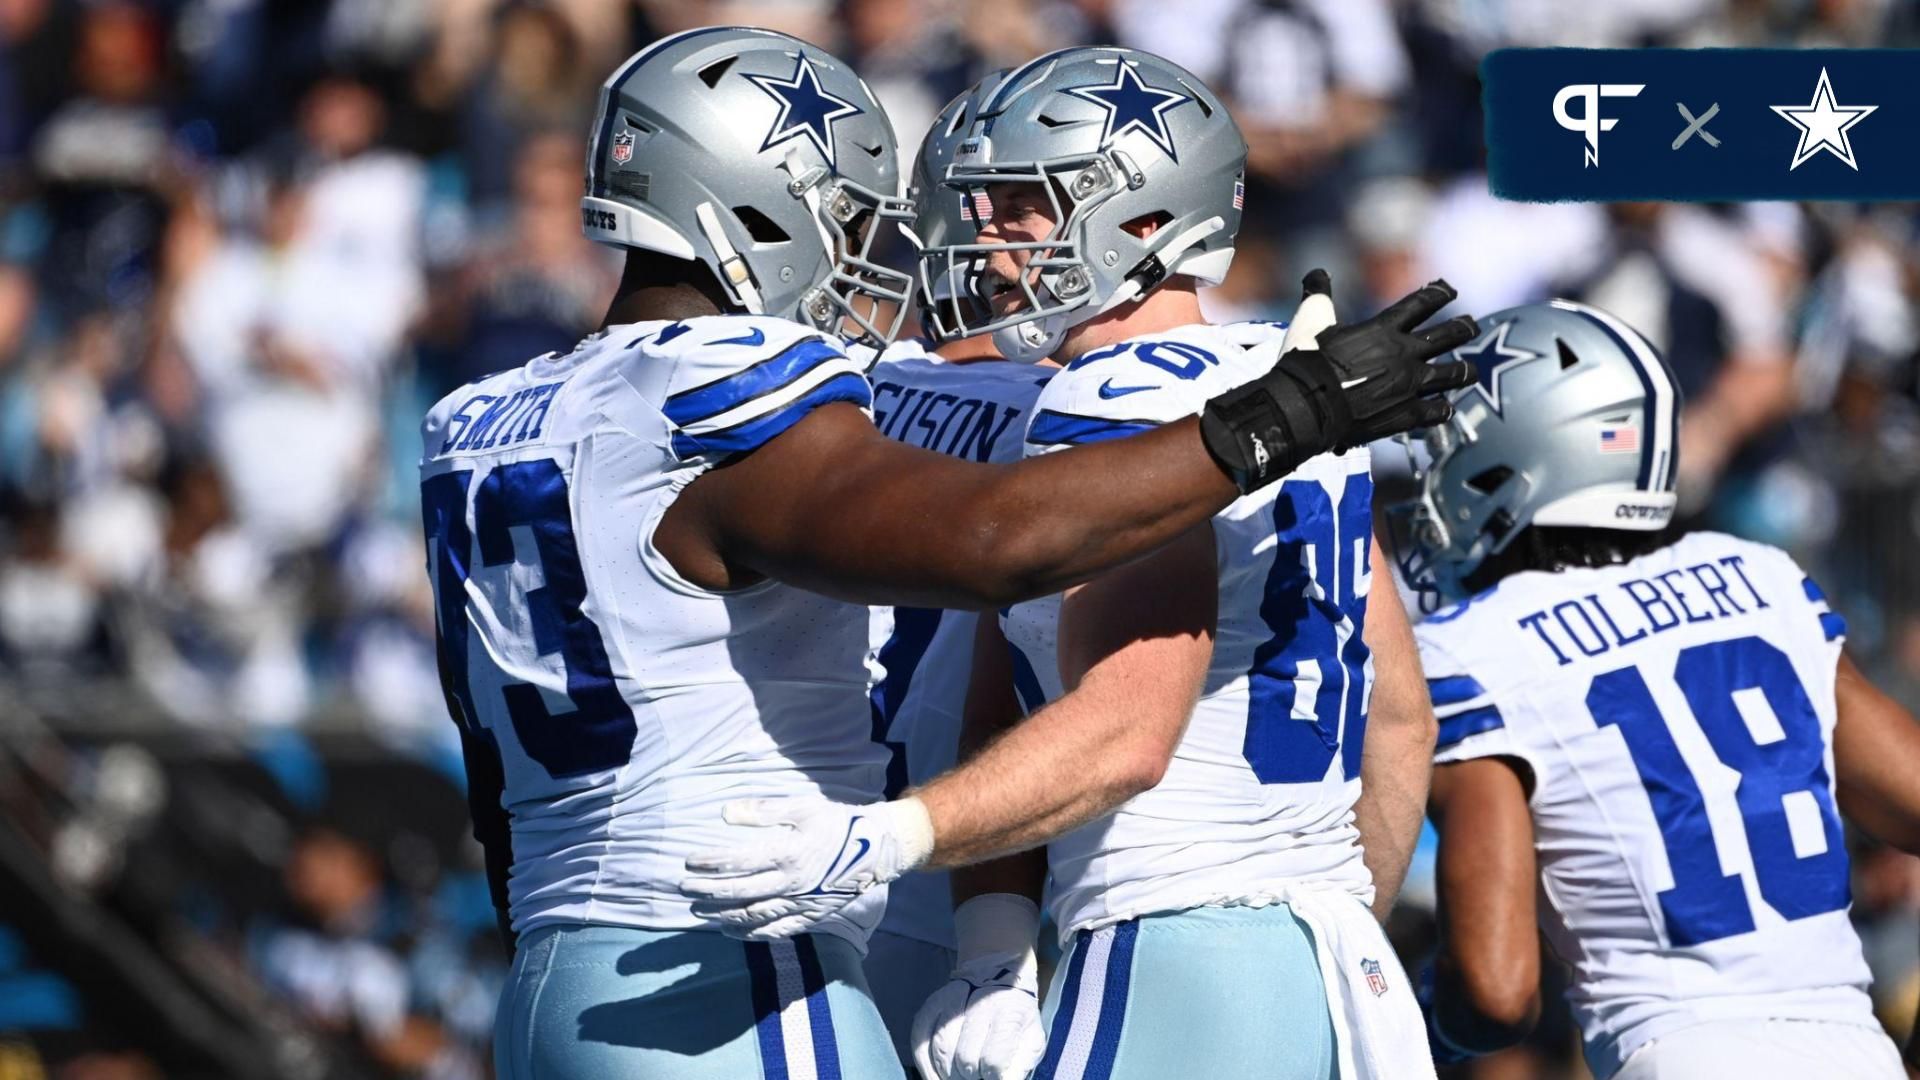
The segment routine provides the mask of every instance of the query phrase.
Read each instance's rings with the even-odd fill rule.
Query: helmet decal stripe
[[[1645,437],[1637,486],[1644,491],[1664,490],[1670,483],[1674,462],[1673,443],[1675,403],[1672,382],[1663,365],[1644,354],[1631,340],[1638,335],[1625,335],[1609,316],[1582,305],[1570,308],[1602,329],[1632,364],[1645,392],[1642,429]]]

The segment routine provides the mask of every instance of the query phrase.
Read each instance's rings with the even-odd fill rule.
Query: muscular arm
[[[1397,591],[1383,574],[1369,596],[1364,639],[1374,658],[1375,676],[1362,759],[1362,792],[1354,808],[1365,860],[1375,885],[1374,914],[1383,920],[1391,910],[1403,882],[1423,820],[1437,728],[1408,618]],[[1376,539],[1371,554],[1374,567],[1390,567]]]
[[[1099,442],[1006,465],[975,464],[901,444],[885,437],[854,407],[838,403],[821,408],[752,453],[693,481],[663,520],[655,542],[684,576],[707,588],[738,588],[764,576],[857,603],[973,608],[996,607],[1060,591],[1153,550],[1223,509],[1239,492],[1203,447],[1196,419],[1185,419],[1127,438]]]
[[[1160,782],[1201,690],[1210,657],[1218,605],[1213,530],[1203,523],[1151,557],[1104,576],[1064,597],[1059,634],[1059,664],[1067,694],[1002,735],[967,763],[916,792],[932,819],[935,842],[931,865],[957,865],[1034,847],[1101,815]]]
[[[1488,1052],[1520,1041],[1537,1022],[1540,1010],[1534,838],[1521,765],[1506,758],[1486,758],[1436,767],[1432,780],[1431,805],[1440,835],[1438,877],[1441,948],[1435,959],[1435,1003],[1437,1026],[1451,1041],[1472,1052]]]
[[[1880,840],[1908,852],[1920,854],[1920,726],[1911,713],[1881,691],[1843,654],[1839,662],[1836,683],[1838,714],[1834,738],[1836,785],[1839,804],[1845,815]]]

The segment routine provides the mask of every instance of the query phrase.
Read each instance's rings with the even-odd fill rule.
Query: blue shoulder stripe
[[[1027,434],[1027,442],[1040,445],[1078,444],[1104,441],[1138,434],[1160,426],[1160,422],[1141,420],[1116,420],[1057,412],[1053,410],[1042,410],[1034,417]]]
[[[838,347],[822,339],[807,338],[750,367],[697,387],[669,396],[663,407],[664,414],[675,426],[686,427],[734,408],[752,399],[779,390],[825,362],[845,355]]]
[[[1484,695],[1486,691],[1470,674],[1427,679],[1431,702],[1436,707],[1459,704]]]
[[[735,426],[697,436],[675,431],[672,437],[672,451],[683,460],[705,453],[738,453],[755,449],[787,430],[814,409],[833,402],[848,402],[864,407],[871,406],[871,388],[866,378],[848,371],[827,380],[804,395],[776,410]]]
[[[1807,600],[1811,602],[1822,603],[1828,601],[1824,592],[1811,576],[1805,576],[1803,580],[1803,591]]]
[[[1819,618],[1826,640],[1833,641],[1845,635],[1847,631],[1847,625],[1844,617],[1836,613],[1829,611],[1820,614]]]
[[[1452,716],[1439,722],[1436,749],[1444,748],[1458,743],[1470,736],[1505,727],[1504,720],[1496,706],[1488,705]]]

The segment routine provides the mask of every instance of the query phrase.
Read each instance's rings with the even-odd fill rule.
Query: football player
[[[1459,340],[1365,322],[1179,425],[1053,459],[996,466],[960,460],[888,440],[870,421],[871,386],[833,334],[849,322],[877,340],[891,335],[876,313],[905,300],[910,280],[868,257],[880,223],[906,222],[891,130],[867,88],[839,59],[785,34],[720,26],[672,35],[632,56],[605,82],[592,134],[582,221],[590,237],[628,249],[622,283],[600,330],[564,356],[549,354],[456,391],[432,408],[423,426],[422,505],[448,703],[463,738],[472,808],[517,949],[497,1019],[496,1061],[502,1077],[898,1076],[899,1065],[867,990],[858,959],[885,895],[845,896],[870,868],[918,861],[930,841],[922,804],[882,800],[887,752],[873,737],[865,654],[871,602],[984,608],[1056,590],[1143,555],[1309,456],[1441,417],[1461,369],[1426,364]],[[831,798],[830,825],[851,856],[819,867],[817,895],[795,903],[816,932],[743,946],[679,882],[688,855],[726,839],[720,805],[741,796],[805,796]]]
[[[916,792],[933,817],[933,863],[947,866],[1051,843],[1046,852],[957,876],[959,967],[916,1022],[916,1056],[929,1076],[1081,1077],[1431,1075],[1418,1009],[1368,904],[1376,897],[1369,853],[1379,856],[1380,900],[1390,902],[1421,821],[1433,731],[1406,617],[1390,591],[1368,612],[1371,547],[1369,455],[1360,446],[1302,461],[1281,484],[1241,499],[1152,555],[1061,595],[1018,605],[982,625],[968,727],[1010,728],[992,747]],[[1187,71],[1134,49],[1078,48],[1042,57],[1011,74],[983,107],[946,176],[949,186],[990,198],[992,219],[975,241],[928,252],[935,280],[967,267],[985,309],[938,308],[956,332],[993,333],[1009,355],[1061,360],[1025,430],[1029,462],[1180,422],[1260,368],[1254,345],[1278,345],[1273,325],[1207,326],[1195,290],[1225,274],[1240,220],[1245,144],[1226,108]],[[755,805],[748,816],[794,829],[694,863],[714,870],[695,887],[718,894],[732,885],[747,925],[766,896],[809,892],[813,865],[842,848],[810,824],[823,802]],[[1051,865],[1053,915],[1068,949],[1049,998],[1050,1034],[1035,996],[1039,888]],[[1379,794],[1355,823],[1364,759]],[[1036,713],[1017,724],[1016,686]],[[1369,693],[1381,730],[1367,732]],[[1444,332],[1471,335],[1471,319]]]
[[[1903,849],[1920,852],[1920,725],[1864,678],[1844,654],[1845,622],[1787,553],[1722,533],[1670,534],[1680,400],[1671,371],[1644,337],[1603,310],[1556,300],[1500,312],[1463,356],[1478,363],[1479,383],[1455,394],[1456,418],[1428,435],[1432,458],[1411,511],[1412,576],[1453,600],[1416,629],[1441,729],[1431,807],[1438,825],[1442,945],[1434,970],[1430,1015],[1436,1050],[1452,1056],[1489,1050],[1521,1038],[1539,1014],[1537,931],[1574,970],[1569,996],[1595,1077],[1901,1078],[1900,1058],[1873,1015],[1860,943],[1849,922],[1849,866],[1841,815]]]
[[[1051,363],[1027,364],[1005,361],[988,336],[941,338],[931,319],[922,319],[932,340],[902,339],[886,348],[872,372],[874,425],[893,439],[968,460],[1005,463],[1020,460],[1025,427],[1041,388],[1056,369]],[[975,611],[882,606],[872,609],[876,678],[872,693],[874,731],[891,754],[885,795],[889,798],[954,766],[977,618]],[[889,885],[885,914],[869,941],[865,969],[873,995],[903,1061],[910,1061],[908,1038],[915,1009],[946,981],[955,963],[952,904],[947,873],[930,869],[907,874]],[[937,246],[977,233],[974,210],[985,205],[939,183],[970,123],[1006,71],[989,76],[943,108],[922,143],[912,176],[916,242]],[[918,282],[922,311],[953,301],[957,282],[950,276],[928,276]]]

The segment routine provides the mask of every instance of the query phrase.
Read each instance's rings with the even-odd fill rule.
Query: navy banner
[[[1505,49],[1492,52],[1482,64],[1490,186],[1502,198],[1529,201],[1666,200],[1920,200],[1920,50],[1778,49]]]

